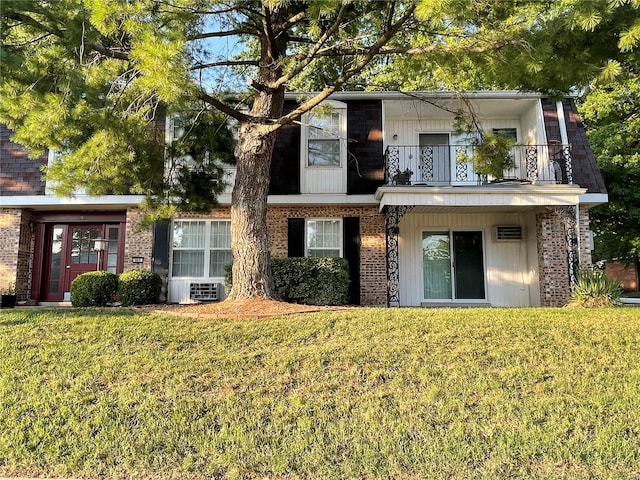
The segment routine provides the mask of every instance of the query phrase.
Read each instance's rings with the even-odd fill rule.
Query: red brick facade
[[[540,300],[542,306],[564,306],[568,301],[571,293],[568,257],[567,232],[568,221],[570,228],[574,227],[573,219],[567,217],[558,209],[546,213],[537,215],[536,220],[537,243],[540,281]],[[591,257],[589,233],[589,212],[585,209],[579,209],[579,256],[578,260],[582,266],[590,266],[592,262]]]
[[[0,261],[0,291],[7,291],[10,285],[14,287],[19,301],[27,300],[31,282],[31,274],[33,262],[33,235],[30,211],[15,209],[0,209]]]
[[[375,306],[386,306],[387,302],[386,256],[385,223],[384,215],[380,213],[377,205],[365,206],[335,205],[270,205],[267,211],[267,224],[270,241],[270,252],[273,257],[286,257],[288,246],[288,218],[330,218],[359,217],[360,221],[360,300],[362,305]],[[179,218],[230,218],[230,212],[228,207],[220,207],[215,209],[208,215],[184,215]]]
[[[622,287],[625,292],[634,292],[640,290],[640,286],[638,282],[638,273],[634,264],[625,265],[623,262],[616,261],[606,262],[606,273],[609,278],[619,281]]]
[[[123,271],[139,269],[147,270],[151,270],[152,248],[152,229],[140,226],[144,215],[142,211],[136,208],[127,209],[126,219],[124,257]],[[133,263],[132,257],[143,257],[143,263]]]

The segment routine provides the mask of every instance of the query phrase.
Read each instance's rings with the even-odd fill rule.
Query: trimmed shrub
[[[103,306],[113,302],[118,286],[118,278],[115,274],[104,271],[96,271],[94,272],[87,272],[79,275],[72,281],[70,289],[71,297],[71,302],[74,307],[82,307]]]
[[[570,306],[589,307],[605,307],[617,305],[622,292],[619,282],[608,278],[604,271],[597,269],[580,269],[577,280],[571,296]]]
[[[347,304],[349,300],[348,295],[349,277],[347,260],[343,258],[315,258],[295,257],[293,258],[273,258],[271,262],[275,289],[277,296],[287,302],[315,305],[342,305]],[[229,292],[232,284],[231,265],[227,265],[226,269],[225,284],[226,291]]]
[[[118,293],[120,302],[125,306],[134,305],[141,305],[158,303],[162,287],[162,279],[158,274],[150,271],[140,270],[132,270],[120,274],[118,278]]]

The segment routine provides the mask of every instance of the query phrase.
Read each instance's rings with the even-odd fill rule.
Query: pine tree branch
[[[110,49],[96,42],[90,42],[86,44],[90,49],[110,58],[118,59],[126,61],[130,61],[130,57],[128,54]]]
[[[217,38],[233,36],[244,35],[257,35],[257,31],[254,29],[248,28],[242,28],[230,30],[222,31],[205,32],[193,35],[187,36],[187,41],[199,40],[203,39],[212,38]]]
[[[330,28],[326,30],[324,34],[317,40],[315,44],[303,59],[289,72],[276,81],[273,87],[277,88],[283,85],[302,72],[310,63],[316,59],[316,54],[325,42],[338,31],[347,11],[347,5],[343,4],[340,9],[336,18]]]
[[[224,61],[193,65],[188,69],[193,71],[197,70],[201,70],[209,68],[219,67],[226,66],[259,66],[259,62],[254,60],[244,60],[234,61],[228,60],[230,61]]]
[[[416,7],[415,4],[411,4],[395,24],[393,24],[381,34],[379,38],[355,65],[340,76],[332,85],[325,87],[322,91],[301,104],[295,109],[286,115],[281,117],[277,121],[277,128],[282,125],[290,123],[296,120],[303,114],[309,111],[326,99],[338,88],[343,85],[351,78],[358,73],[375,57],[381,54],[380,52],[383,48],[397,33],[412,16]]]

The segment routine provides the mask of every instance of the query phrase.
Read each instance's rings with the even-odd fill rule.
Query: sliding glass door
[[[454,299],[465,300],[485,299],[485,287],[482,231],[427,231],[422,233],[423,267],[424,300],[450,300]]]

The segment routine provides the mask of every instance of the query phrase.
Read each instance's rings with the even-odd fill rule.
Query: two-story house
[[[471,92],[462,100],[450,93],[347,92],[334,94],[323,108],[280,130],[273,158],[268,213],[271,256],[341,256],[349,259],[351,302],[363,305],[418,306],[492,305],[497,306],[559,306],[566,302],[579,265],[590,265],[589,208],[607,201],[607,193],[572,100],[554,101],[535,94],[512,92]],[[166,278],[168,302],[188,302],[220,295],[225,265],[231,262],[229,224],[230,189],[220,197],[220,204],[207,215],[186,215],[155,226],[154,231],[136,232],[138,197],[117,197],[58,199],[48,196],[37,175],[22,181],[29,189],[21,190],[16,176],[27,167],[15,168],[17,155],[3,137],[2,158],[1,262],[4,270],[16,273],[22,300],[59,301],[67,298],[70,280],[84,269],[110,269],[153,268]],[[511,164],[499,175],[479,174],[474,154],[479,142],[478,132],[461,132],[457,129],[459,109],[472,111],[483,132],[497,132],[513,140],[508,155]],[[105,252],[95,252],[95,237],[107,239]],[[292,109],[300,95],[290,94],[284,108]],[[234,170],[229,169],[229,181],[233,182]]]

